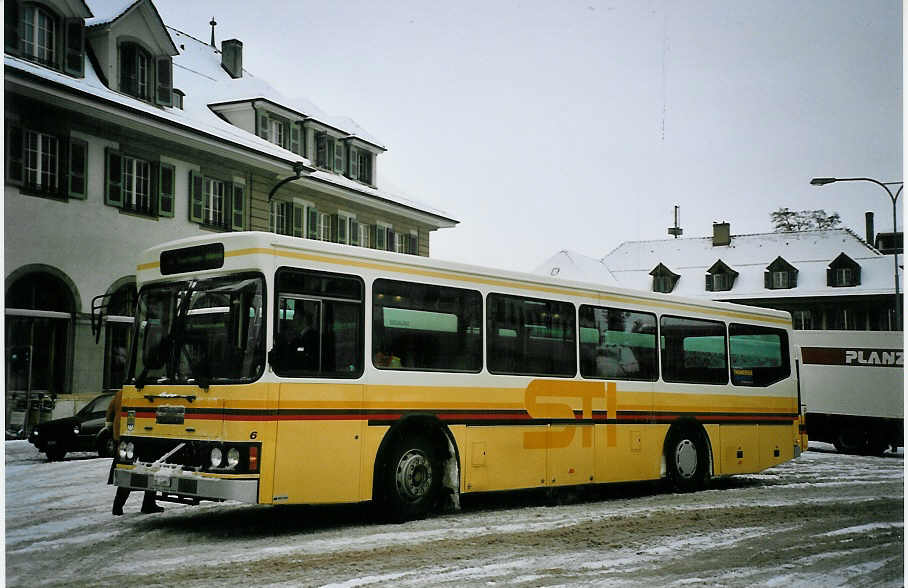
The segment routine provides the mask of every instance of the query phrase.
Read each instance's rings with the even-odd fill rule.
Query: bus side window
[[[729,346],[732,368],[732,383],[737,386],[749,386],[764,387],[789,377],[791,371],[788,352],[788,339],[786,331],[772,328],[731,323],[729,327]]]

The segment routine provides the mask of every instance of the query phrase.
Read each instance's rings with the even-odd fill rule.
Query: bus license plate
[[[169,475],[165,474],[156,474],[154,477],[154,487],[160,489],[171,489],[172,485],[172,479]]]

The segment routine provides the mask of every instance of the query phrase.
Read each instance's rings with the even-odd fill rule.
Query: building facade
[[[165,25],[151,0],[43,0],[36,2],[9,0],[5,4],[5,136],[4,227],[6,390],[8,407],[14,407],[27,389],[57,397],[57,415],[67,414],[103,389],[118,388],[124,376],[135,296],[135,260],[140,250],[167,240],[220,231],[259,230],[428,257],[431,232],[457,225],[447,214],[383,188],[378,161],[387,148],[351,120],[330,115],[311,104],[290,100],[242,68],[242,43],[235,39],[209,44]],[[95,337],[90,320],[92,304],[105,306],[108,315]]]
[[[561,251],[537,268],[536,272],[601,282],[605,278],[612,279],[614,285],[658,292],[759,306],[788,311],[792,314],[794,328],[808,330],[856,330],[879,331],[901,330],[896,318],[893,256],[884,254],[873,246],[874,235],[868,234],[866,241],[846,228],[797,232],[732,235],[729,223],[715,223],[713,237],[624,242],[597,261],[576,253]]]

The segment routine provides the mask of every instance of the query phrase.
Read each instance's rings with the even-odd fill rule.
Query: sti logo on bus
[[[577,398],[582,400],[582,411],[581,418],[587,423],[579,423],[582,428],[582,447],[592,447],[592,433],[593,401],[603,399],[606,407],[609,421],[614,422],[617,407],[615,383],[591,382],[566,382],[542,380],[533,380],[527,388],[525,394],[525,404],[528,414],[534,419],[552,421],[552,427],[544,431],[524,432],[523,447],[529,449],[556,449],[568,447],[572,443],[578,425],[567,424],[577,420],[574,409],[568,404],[561,402],[542,402],[542,399],[560,399]],[[615,446],[615,427],[610,425],[607,429],[607,446]]]

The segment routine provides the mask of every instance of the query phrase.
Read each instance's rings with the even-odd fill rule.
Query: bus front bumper
[[[114,472],[113,482],[116,486],[133,490],[153,491],[206,500],[230,500],[254,504],[258,503],[258,478],[233,478],[217,477],[184,470],[178,467],[171,467],[154,464],[137,463],[133,465],[118,465]]]

